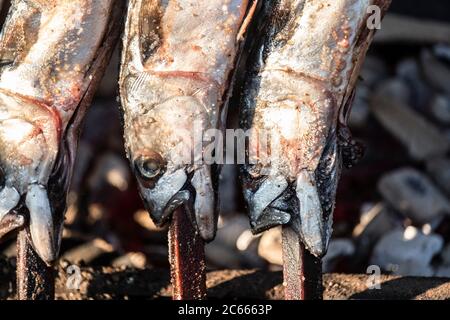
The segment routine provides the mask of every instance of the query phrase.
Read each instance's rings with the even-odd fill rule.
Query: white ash
[[[103,155],[98,159],[95,169],[93,170],[94,174],[90,175],[88,183],[91,190],[99,190],[104,186],[105,182],[121,191],[125,191],[128,187],[131,177],[128,163],[121,157],[116,154],[111,152]]]
[[[112,261],[112,266],[114,267],[131,268],[140,269],[144,269],[147,265],[147,260],[146,255],[140,252],[130,252],[117,258]]]
[[[283,264],[282,247],[281,227],[277,227],[264,232],[259,243],[258,250],[259,255],[272,264],[280,266]],[[323,272],[332,272],[334,269],[339,259],[353,255],[355,251],[355,245],[351,239],[341,238],[331,239],[326,255],[322,258],[322,268]]]
[[[205,252],[207,260],[216,267],[229,268],[242,268],[244,264],[260,267],[263,265],[263,260],[258,255],[257,248],[260,235],[255,236],[251,234],[248,218],[242,214],[228,214],[220,217],[218,226],[219,228],[214,241],[206,245]]]
[[[259,243],[258,248],[258,254],[267,261],[272,264],[279,265],[283,265],[282,250],[282,244],[281,227],[277,227],[264,232]]]
[[[386,43],[399,43],[424,44],[447,43],[450,38],[450,24],[438,21],[418,19],[410,16],[388,13],[383,20],[381,29],[376,34],[374,41],[379,44]]]
[[[360,221],[353,231],[353,237],[357,239],[360,250],[365,252],[371,248],[384,234],[402,225],[402,220],[397,217],[385,203],[380,202],[375,204],[366,204],[362,207],[361,212]]]
[[[445,214],[450,213],[450,204],[448,200],[426,175],[412,168],[403,168],[384,175],[378,183],[378,189],[382,196],[387,201],[397,210],[413,221],[419,224],[424,224],[431,223],[440,218]]]
[[[395,274],[407,276],[431,276],[435,273],[430,263],[433,257],[440,252],[443,246],[443,239],[440,235],[434,234],[425,235],[418,229],[412,226],[410,226],[405,229],[397,229],[386,234],[377,244],[371,257],[370,264],[377,265],[385,271],[391,272]]]
[[[399,102],[406,103],[404,104],[409,104],[411,97],[411,90],[407,83],[402,79],[397,77],[395,78],[391,78],[383,82],[378,86],[376,90],[378,94],[386,96],[394,99]]]
[[[67,251],[62,255],[61,259],[77,264],[83,262],[88,264],[103,255],[114,251],[114,248],[111,244],[100,238],[97,238],[93,240],[73,248]]]
[[[408,103],[410,103],[415,107],[423,108],[427,103],[429,101],[433,91],[423,77],[421,69],[419,64],[417,60],[413,58],[408,58],[398,63],[396,70],[397,76],[407,84],[410,89],[411,94]]]
[[[390,97],[382,90],[376,92],[371,102],[371,108],[372,112],[383,127],[388,131],[407,148],[409,154],[415,161],[421,161],[438,156],[445,155],[449,149],[450,144],[445,138],[440,129],[433,123],[424,118],[421,114],[414,110],[408,105],[400,102],[395,98]]]
[[[433,99],[431,103],[431,111],[435,119],[441,123],[446,125],[450,125],[450,97],[445,95],[436,95]]]

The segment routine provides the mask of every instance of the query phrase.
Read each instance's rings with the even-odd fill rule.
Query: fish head
[[[54,169],[58,159],[64,158],[64,151],[58,149],[57,123],[48,110],[27,99],[12,95],[0,93],[0,108],[3,112],[0,127],[0,180],[1,184],[0,197],[0,225],[3,218],[12,216],[21,221],[20,226],[29,219],[29,233],[36,251],[45,262],[50,263],[56,259],[58,253],[62,227],[63,215],[55,213],[65,211],[60,207],[64,201],[64,194],[67,189],[67,172],[58,172],[56,179]],[[65,168],[62,162],[57,168]]]
[[[214,199],[215,195],[212,184],[211,166],[203,163],[202,158],[203,151],[202,132],[209,127],[209,117],[201,103],[196,97],[188,96],[175,96],[149,108],[149,110],[142,110],[125,125],[125,134],[128,153],[133,169],[137,179],[141,195],[150,214],[157,225],[163,225],[170,219],[172,214],[178,207],[184,206],[204,240],[212,240],[215,233]]]
[[[337,143],[337,109],[332,95],[325,90],[317,83],[308,79],[295,78],[290,81],[282,81],[286,74],[274,72],[267,75],[270,85],[257,103],[253,117],[249,119],[256,138],[250,138],[248,146],[249,163],[241,167],[244,195],[249,208],[250,223],[255,234],[279,225],[291,225],[301,236],[305,245],[311,253],[317,256],[324,256],[331,233],[331,218],[340,168],[340,156]],[[262,86],[266,83],[263,75]]]

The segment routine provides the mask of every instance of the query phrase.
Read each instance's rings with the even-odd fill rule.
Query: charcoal
[[[440,218],[445,214],[450,213],[450,204],[448,200],[426,175],[412,168],[403,168],[384,175],[378,183],[378,190],[386,201],[388,201],[393,207],[415,223],[420,224],[424,224],[431,223]]]
[[[414,227],[410,226],[405,229],[397,229],[388,233],[380,239],[375,248],[370,261],[371,265],[377,265],[382,269],[396,274],[408,276],[432,276],[434,272],[430,264],[432,258],[443,248],[443,241],[442,237],[436,234],[425,235],[421,231]]]

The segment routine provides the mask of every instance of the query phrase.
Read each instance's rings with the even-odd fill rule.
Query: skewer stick
[[[186,212],[183,208],[179,208],[173,214],[172,220],[169,231],[169,255],[171,270],[171,280],[173,288],[173,300],[196,300],[206,298],[206,269],[204,247],[204,242],[193,226]]]
[[[282,231],[283,272],[283,281],[285,288],[285,300],[321,300],[323,295],[322,276],[322,266],[321,259],[315,257],[305,248],[297,232],[293,230],[290,226],[283,226]]]
[[[33,248],[25,228],[19,231],[17,239],[17,290],[18,300],[54,300],[54,268],[46,265],[40,258]]]

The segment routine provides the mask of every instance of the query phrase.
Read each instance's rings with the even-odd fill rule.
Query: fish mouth
[[[277,176],[273,177],[269,176],[262,183],[257,190],[253,194],[247,193],[250,213],[250,223],[253,233],[257,234],[279,225],[284,225],[289,223],[294,213],[287,210],[287,206],[282,206],[287,203],[282,201],[289,192],[289,185],[286,179],[282,176]]]
[[[144,205],[150,215],[152,219],[158,227],[163,227],[169,222],[174,211],[181,207],[192,208],[191,193],[187,190],[180,190],[172,196],[164,206],[159,206],[154,199],[150,200],[144,197]]]
[[[26,227],[34,249],[41,259],[49,266],[55,261],[58,255],[60,246],[62,226],[55,223],[53,212],[46,187],[37,183],[33,183],[28,186],[25,194],[22,197],[14,187],[5,187],[0,193],[0,238],[16,229]]]
[[[206,165],[194,171],[189,178],[184,169],[180,169],[172,173],[162,176],[152,189],[146,188],[140,184],[141,194],[146,208],[157,226],[163,226],[169,222],[174,211],[180,207],[184,208],[194,227],[203,239],[208,242],[214,239],[216,231],[217,220],[215,212],[215,193],[212,184],[210,170]]]
[[[290,225],[300,236],[306,248],[316,257],[322,257],[326,252],[331,233],[331,219],[325,219],[324,214],[314,176],[315,175],[304,170],[299,173],[295,182],[289,184],[286,178],[282,176],[268,177],[262,182],[256,192],[252,193],[248,192],[247,196],[250,207],[250,223],[254,234],[260,233],[277,226],[284,225]]]

